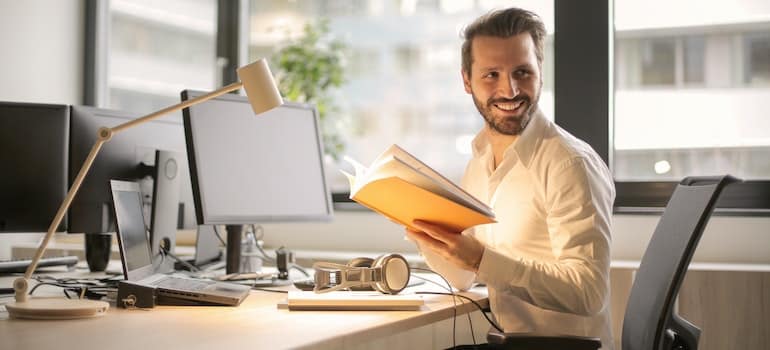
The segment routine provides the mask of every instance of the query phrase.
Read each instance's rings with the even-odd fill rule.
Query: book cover
[[[376,158],[370,167],[366,167],[347,157],[346,158],[354,167],[355,175],[344,172],[350,183],[350,198],[402,225],[413,228],[412,222],[418,219],[433,222],[459,232],[476,225],[496,222],[491,208],[398,146],[392,145]]]

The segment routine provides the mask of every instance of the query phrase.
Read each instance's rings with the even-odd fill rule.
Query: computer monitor
[[[155,169],[156,150],[166,150],[180,153],[179,162],[180,189],[179,200],[184,211],[176,215],[183,215],[182,228],[195,228],[194,207],[189,179],[189,171],[186,162],[184,133],[181,120],[169,117],[142,124],[116,135],[102,147],[69,210],[69,233],[106,233],[115,231],[114,220],[112,213],[109,181],[113,179],[140,181],[142,187],[145,215],[149,220],[151,212]],[[71,106],[71,112],[69,178],[71,182],[82,166],[91,148],[96,141],[98,129],[103,126],[112,127],[141,116],[140,114],[85,106]]]
[[[228,94],[182,110],[195,207],[199,225],[239,225],[269,222],[318,221],[330,220],[333,214],[331,199],[324,172],[323,151],[317,112],[314,106],[287,102],[282,106],[256,116],[252,110],[246,97]],[[227,250],[227,273],[237,272],[240,249],[240,237],[228,231]],[[202,92],[185,90],[182,94],[182,101],[202,95]]]
[[[69,128],[69,109],[67,105],[5,102],[0,102],[0,167],[2,173],[0,183],[0,232],[46,232],[67,192],[67,163]],[[56,231],[65,231],[67,222],[66,216]]]

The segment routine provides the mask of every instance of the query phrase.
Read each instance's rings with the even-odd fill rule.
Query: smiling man
[[[538,108],[543,79],[542,72],[546,31],[540,17],[526,10],[513,8],[491,12],[479,18],[465,29],[462,50],[462,78],[465,89],[487,123],[472,142],[473,156],[466,169],[462,184],[465,189],[493,207],[498,223],[479,226],[460,233],[426,222],[415,222],[420,231],[407,230],[407,237],[416,242],[430,267],[443,275],[459,290],[467,289],[476,281],[485,283],[489,290],[491,310],[505,332],[525,332],[600,337],[605,350],[613,348],[609,314],[609,278],[611,213],[615,194],[612,177],[606,165],[591,147],[548,120]]]

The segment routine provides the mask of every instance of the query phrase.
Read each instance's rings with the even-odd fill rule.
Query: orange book
[[[459,232],[476,225],[494,223],[495,215],[489,207],[437,172],[398,146],[392,145],[377,157],[370,167],[366,167],[347,157],[345,158],[355,167],[355,175],[344,172],[350,183],[350,198],[355,201],[387,217],[397,223],[412,228],[412,222],[417,219],[433,222]]]

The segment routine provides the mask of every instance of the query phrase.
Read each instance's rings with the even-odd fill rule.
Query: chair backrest
[[[689,264],[703,231],[707,224],[720,193],[727,184],[741,180],[728,175],[721,177],[689,177],[682,180],[673,193],[651,239],[643,257],[632,287],[625,314],[622,335],[622,350],[651,349],[696,349],[700,333],[699,329],[674,313],[673,306]]]

